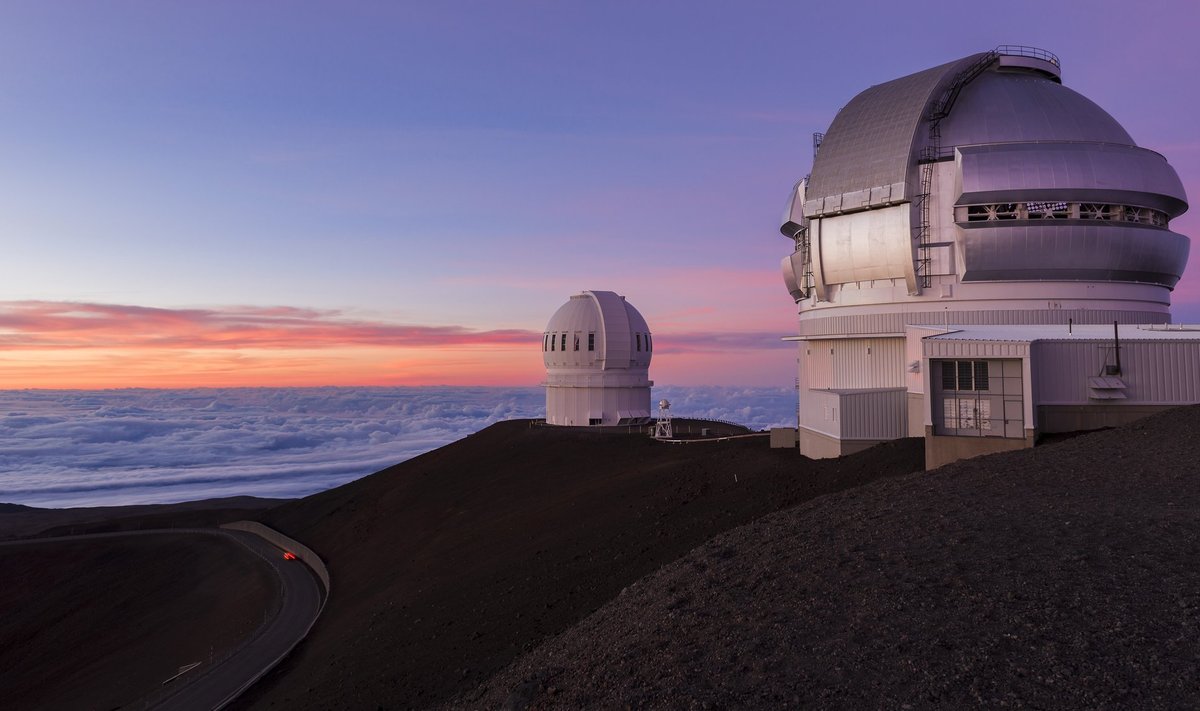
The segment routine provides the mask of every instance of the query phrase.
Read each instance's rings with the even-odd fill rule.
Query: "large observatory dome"
[[[1137,146],[1124,128],[1097,104],[1061,84],[1059,60],[1041,49],[1005,46],[871,87],[857,95],[839,112],[825,134],[816,134],[812,174],[794,188],[781,230],[795,241],[795,251],[783,264],[785,281],[800,307],[801,334],[899,332],[906,323],[939,323],[947,311],[965,312],[959,323],[993,323],[999,310],[1009,322],[1162,322],[1168,320],[1169,296],[1188,259],[1189,238],[1169,230],[1169,222],[1188,208],[1180,178],[1162,155]]]
[[[1162,155],[1140,147],[1113,117],[1089,99],[1063,85],[1060,61],[1052,54],[1032,47],[1003,46],[866,88],[839,111],[825,133],[814,134],[812,173],[797,183],[786,206],[780,231],[793,242],[781,265],[786,286],[798,306],[799,446],[809,456],[833,456],[894,437],[922,435],[955,412],[975,412],[967,398],[928,394],[933,374],[921,372],[925,333],[932,329],[1062,324],[1160,324],[1170,322],[1170,295],[1188,261],[1189,238],[1170,229],[1171,221],[1187,210],[1186,194],[1176,172]],[[988,363],[964,359],[960,375],[932,385],[970,385],[974,392],[1002,386],[1015,392],[1030,372],[996,369],[997,380],[987,380]],[[1016,398],[995,403],[1003,424],[1019,437],[1033,431],[1034,415],[1016,412]]]
[[[559,425],[609,425],[642,423],[650,420],[650,382],[647,377],[654,343],[646,320],[624,297],[610,291],[585,291],[572,297],[554,313],[547,326],[542,341],[543,360],[547,370],[547,423]]]

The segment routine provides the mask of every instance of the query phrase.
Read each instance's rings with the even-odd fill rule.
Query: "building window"
[[[988,364],[986,361],[973,361],[974,381],[973,385],[975,390],[980,391],[989,391]]]
[[[646,335],[647,347],[647,351],[651,351],[652,349],[652,343],[651,334],[647,333]]]
[[[1025,204],[1029,219],[1065,219],[1069,217],[1070,213],[1069,205],[1064,202],[1030,202]]]
[[[580,341],[578,333],[575,333],[573,340],[573,351],[580,351]]]
[[[989,391],[989,374],[987,361],[942,361],[942,390],[974,391]]]
[[[556,350],[556,346],[557,334],[551,334],[550,349],[552,352]]]
[[[595,351],[595,333],[588,333],[588,351]]]
[[[543,340],[543,350],[544,352],[548,350],[548,341],[549,337],[548,334],[544,333]]]
[[[636,335],[636,349],[639,353],[642,350],[641,345],[641,334],[639,333],[637,334]]]

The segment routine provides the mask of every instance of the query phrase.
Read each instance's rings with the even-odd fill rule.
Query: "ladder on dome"
[[[918,225],[918,237],[916,267],[916,274],[919,279],[921,289],[930,289],[932,285],[931,262],[931,251],[932,247],[930,236],[931,217],[930,202],[934,169],[936,162],[936,148],[931,146],[923,149],[921,156],[922,167],[920,192],[915,196],[919,208]]]
[[[815,285],[811,253],[811,242],[807,218],[799,231],[794,235],[795,245],[795,251],[801,252],[803,270],[798,279],[798,284],[804,297],[810,296]],[[812,137],[813,160],[814,164],[825,135],[823,132],[813,132]],[[805,176],[803,183],[807,186],[811,178],[811,172]]]
[[[921,176],[920,191],[914,198],[919,208],[916,271],[921,289],[927,289],[932,286],[931,251],[934,246],[930,238],[931,216],[930,202],[935,166],[942,158],[940,123],[950,112],[962,89],[991,65],[1003,52],[998,48],[982,54],[978,59],[958,73],[936,101],[931,103],[926,118],[929,125],[929,144],[920,152]]]
[[[811,241],[808,226],[804,225],[794,236],[795,244],[795,251],[800,252],[803,268],[802,273],[798,275],[798,284],[805,298],[810,295],[815,284],[811,254]]]

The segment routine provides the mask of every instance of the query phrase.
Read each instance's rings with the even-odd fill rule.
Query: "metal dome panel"
[[[1187,237],[1165,229],[1114,224],[1060,224],[1057,220],[1028,224],[990,226],[996,223],[981,223],[963,228],[964,268],[963,281],[1122,281],[1148,283],[1173,288],[1182,275],[1189,254],[1190,242]]]
[[[646,340],[650,332],[646,322],[639,312],[620,295],[610,291],[585,291],[571,297],[551,318],[546,328],[546,334],[556,340],[565,336],[569,338],[564,350],[560,347],[549,350],[543,348],[544,362],[548,368],[594,368],[603,370],[648,367],[652,355],[650,345]],[[582,344],[577,349],[574,338],[586,338],[589,333],[595,333],[594,351]]]
[[[961,205],[1032,200],[1069,200],[1129,204],[1159,209],[1174,217],[1187,210],[1186,195],[1176,172],[1161,154],[1133,146],[1075,141],[1061,142],[1009,143],[958,147],[957,153],[959,194],[956,204]]]
[[[907,180],[915,153],[924,140],[916,134],[922,125],[930,101],[940,87],[952,77],[960,67],[979,58],[981,54],[972,56],[874,86],[858,94],[836,116],[820,145],[807,189],[805,214],[814,215],[867,206],[875,199],[885,202],[896,202],[908,199]]]
[[[1043,141],[1086,141],[1111,143],[1133,146],[1135,142],[1125,129],[1109,114],[1089,99],[1069,88],[1038,73],[1015,70],[985,71],[964,87],[953,109],[940,125],[942,147],[989,143]]]

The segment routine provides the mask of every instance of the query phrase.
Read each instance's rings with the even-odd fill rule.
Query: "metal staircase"
[[[930,103],[925,119],[928,124],[928,144],[920,152],[918,162],[921,167],[921,177],[920,192],[913,198],[919,209],[917,244],[917,257],[915,261],[915,271],[922,289],[930,288],[932,283],[930,250],[937,245],[931,244],[930,233],[931,222],[930,207],[930,198],[936,163],[953,156],[952,151],[944,156],[941,144],[940,124],[950,113],[963,88],[986,70],[1002,56],[1014,56],[1034,58],[1048,62],[1056,67],[1061,67],[1059,58],[1054,54],[1038,48],[1019,45],[999,45],[994,49],[981,55],[957,74],[945,88],[936,100]]]
[[[917,256],[915,262],[915,270],[921,290],[932,287],[931,260],[930,252],[933,247],[930,234],[931,222],[930,196],[936,163],[945,158],[942,154],[940,123],[951,111],[956,100],[964,87],[994,63],[1003,52],[998,48],[985,53],[957,74],[935,101],[931,102],[925,118],[928,124],[928,144],[921,150],[918,162],[921,166],[920,192],[914,197],[919,213],[917,231]]]

